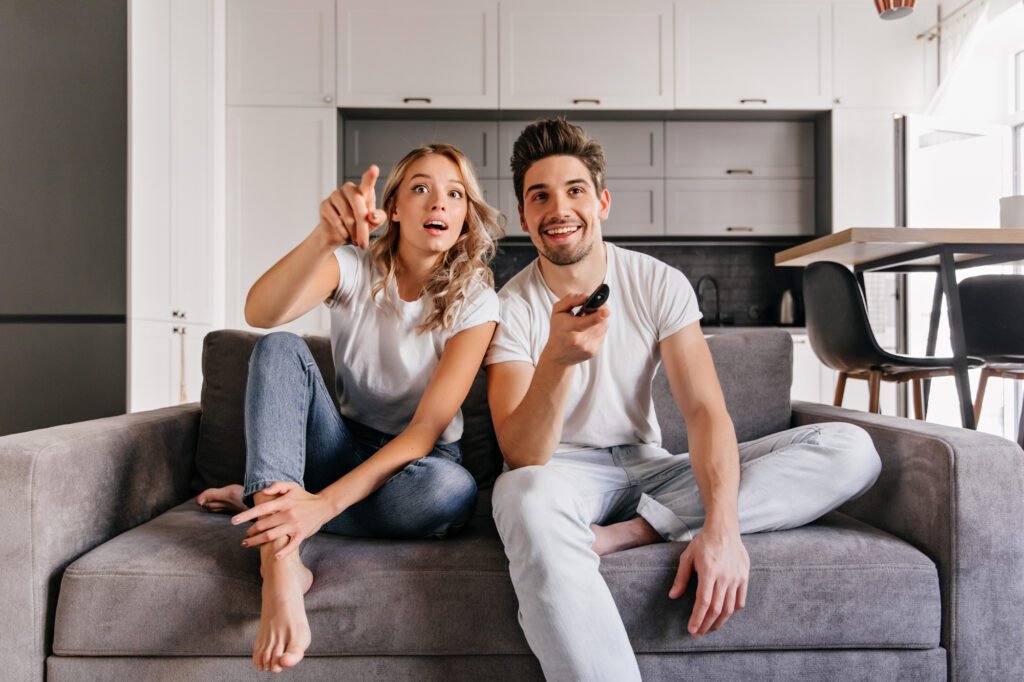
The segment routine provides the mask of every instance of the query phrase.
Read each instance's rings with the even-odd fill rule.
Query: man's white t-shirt
[[[680,271],[650,256],[605,243],[607,258],[606,282],[610,287],[608,330],[598,356],[577,365],[566,406],[561,441],[555,453],[630,444],[661,444],[661,433],[654,407],[652,384],[661,360],[659,342],[702,318],[693,288]],[[500,293],[501,320],[485,360],[485,365],[514,361],[529,362],[536,366],[549,337],[551,309],[558,299],[543,280],[538,261],[534,260],[503,287]]]
[[[334,250],[340,269],[340,282],[329,303],[332,353],[336,370],[335,379],[341,415],[388,434],[397,435],[408,426],[435,371],[447,341],[460,332],[486,322],[499,320],[499,303],[494,289],[479,281],[472,284],[450,330],[439,328],[420,333],[417,328],[431,312],[426,296],[411,302],[400,300],[394,280],[390,286],[399,313],[378,294],[379,305],[371,299],[372,286],[379,276],[367,252],[352,245],[347,245]],[[450,443],[460,439],[463,429],[462,413],[460,409],[440,437],[439,442]]]

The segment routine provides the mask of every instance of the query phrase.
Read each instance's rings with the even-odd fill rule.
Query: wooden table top
[[[933,246],[956,244],[963,245],[1024,245],[1024,228],[851,228],[775,253],[775,266],[805,266],[818,261],[830,261],[855,266]],[[939,261],[937,256],[912,260],[913,264],[934,265]],[[957,262],[982,257],[982,254],[956,254]]]

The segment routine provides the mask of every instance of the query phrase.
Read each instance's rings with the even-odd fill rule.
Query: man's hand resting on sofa
[[[746,600],[750,563],[748,554],[738,532],[720,532],[706,528],[698,533],[680,556],[677,574],[669,593],[669,598],[676,599],[683,594],[694,570],[698,579],[695,603],[688,625],[688,632],[696,637],[718,630],[735,611],[743,608]]]
[[[236,525],[250,520],[259,519],[247,530],[247,537],[241,544],[246,547],[256,547],[285,536],[289,536],[289,542],[274,556],[280,560],[298,549],[302,541],[319,531],[324,524],[336,515],[330,503],[322,496],[308,492],[295,483],[276,482],[262,491],[266,495],[277,495],[274,499],[260,504],[232,518],[232,523]]]

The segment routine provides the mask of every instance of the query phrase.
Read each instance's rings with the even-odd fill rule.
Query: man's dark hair
[[[580,127],[570,123],[563,118],[535,121],[523,130],[514,144],[510,163],[513,174],[514,189],[520,208],[524,200],[524,178],[527,171],[534,163],[550,156],[561,155],[572,156],[580,160],[590,172],[592,182],[597,191],[601,192],[605,187],[605,162],[602,146],[590,138]]]

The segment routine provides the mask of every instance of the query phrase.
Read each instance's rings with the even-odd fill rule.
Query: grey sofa
[[[1024,453],[1010,441],[983,434],[789,400],[792,344],[784,331],[716,335],[709,340],[739,437],[745,440],[800,424],[839,419],[868,429],[884,459],[881,478],[867,494],[805,528],[745,537],[751,561],[748,605],[720,631],[695,641],[684,631],[694,591],[676,603],[666,598],[682,545],[666,542],[608,556],[601,566],[619,607],[646,679],[1024,680]],[[191,496],[203,485],[240,479],[243,456],[241,414],[246,362],[257,335],[223,330],[206,337],[203,402],[0,437],[3,543],[0,555],[0,652],[5,680],[147,679],[256,679],[248,658],[258,622],[260,587],[257,553],[238,546],[245,529],[230,526],[227,516],[200,512]],[[306,600],[314,639],[308,656],[288,678],[334,680],[538,680],[541,673],[519,629],[506,560],[489,515],[489,486],[501,466],[487,415],[482,373],[466,403],[466,462],[482,487],[476,517],[460,535],[444,541],[365,540],[318,535],[304,545],[303,556],[318,577]],[[656,383],[659,412],[669,448],[685,452],[686,434],[661,376]],[[331,372],[327,339],[307,338],[324,372]]]

